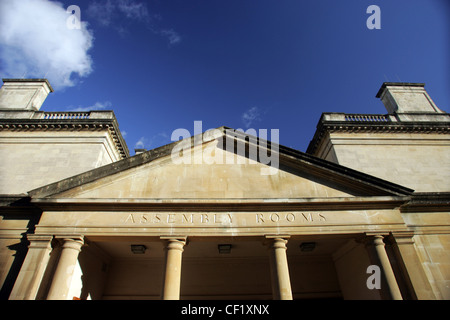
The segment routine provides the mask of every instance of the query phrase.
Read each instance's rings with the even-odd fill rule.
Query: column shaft
[[[372,239],[376,254],[378,259],[380,263],[380,267],[385,278],[388,288],[387,288],[390,295],[393,300],[402,300],[402,296],[399,288],[391,265],[387,254],[383,240],[383,235],[375,235]]]
[[[186,238],[179,238],[161,237],[162,240],[165,240],[165,263],[163,279],[162,294],[161,296],[163,300],[180,300],[181,271],[182,259],[182,254],[184,250],[184,246],[186,243]]]
[[[46,235],[39,235],[29,234],[27,237],[30,242],[27,254],[20,271],[9,298],[11,300],[35,300],[44,274],[50,257],[51,249],[51,241],[54,236]]]
[[[63,241],[62,250],[60,256],[52,281],[47,297],[47,300],[66,300],[74,270],[77,262],[79,253],[84,242],[82,237],[78,238],[64,238]]]
[[[269,251],[270,265],[272,284],[273,300],[292,300],[292,293],[289,272],[287,257],[286,252],[287,248],[286,245],[287,241],[286,237],[276,237],[272,238],[266,237]]]

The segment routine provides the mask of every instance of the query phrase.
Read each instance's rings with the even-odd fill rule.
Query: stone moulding
[[[129,152],[124,139],[121,135],[117,122],[113,114],[112,117],[106,118],[105,117],[101,118],[92,117],[89,113],[45,113],[47,112],[38,114],[39,118],[24,119],[4,118],[0,119],[0,131],[28,131],[32,132],[37,131],[83,131],[87,130],[92,131],[98,131],[107,130],[114,142],[115,148],[119,152],[121,159],[129,157]]]
[[[125,198],[121,199],[114,199],[102,198],[96,199],[50,198],[35,198],[30,201],[43,210],[61,210],[69,206],[73,210],[80,211],[91,210],[114,211],[120,210],[133,211],[179,211],[183,212],[187,210],[202,212],[203,211],[219,212],[243,210],[247,212],[272,211],[319,210],[358,210],[370,208],[381,209],[391,209],[396,208],[406,203],[411,200],[411,196],[367,196],[369,197],[329,198],[275,199],[247,199],[243,198],[215,199],[132,199]]]
[[[280,167],[284,166],[300,170],[304,170],[321,178],[331,180],[336,183],[347,185],[365,195],[380,195],[403,196],[411,194],[413,190],[342,166],[290,148],[279,145]],[[29,191],[29,194],[34,198],[46,198],[78,186],[92,182],[98,179],[124,171],[156,160],[163,157],[170,156],[173,149],[178,143],[183,143],[183,139],[139,154],[135,156],[94,169],[78,175]],[[250,142],[243,136],[232,134],[231,138],[240,141],[248,146]],[[223,137],[228,135],[227,128],[223,127],[218,130],[223,130]],[[184,139],[193,141],[194,141],[196,136]],[[217,140],[222,137],[216,137]],[[271,148],[268,144],[267,148]]]
[[[444,121],[440,122],[430,121],[419,121],[409,122],[393,121],[394,115],[369,115],[349,114],[335,115],[331,114],[333,120],[326,120],[328,114],[324,113],[318,123],[316,132],[307,149],[306,153],[313,154],[317,149],[326,133],[341,132],[345,132],[354,133],[358,132],[397,133],[423,133],[446,134],[450,134],[450,122]]]

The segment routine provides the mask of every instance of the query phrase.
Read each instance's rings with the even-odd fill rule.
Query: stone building
[[[382,115],[323,113],[306,153],[268,142],[254,136],[224,127],[130,156],[113,111],[69,112],[44,112],[39,109],[52,88],[46,79],[4,79],[0,94],[0,294],[2,299],[321,299],[450,299],[450,148],[450,116],[435,105],[421,83],[384,83],[378,93],[388,112]],[[270,152],[273,162],[262,161]]]

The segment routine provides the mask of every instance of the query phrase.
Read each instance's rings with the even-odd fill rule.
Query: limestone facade
[[[121,160],[121,155],[115,147],[115,143],[107,130],[95,130],[89,131],[74,130],[68,131],[51,130],[3,131],[0,135],[0,156],[2,160],[0,164],[1,175],[0,180],[0,193],[20,194],[44,185],[108,164]]]
[[[88,119],[67,115],[45,122],[37,110],[26,120],[15,110],[13,116],[0,118],[0,141],[8,146],[2,172],[10,183],[3,183],[0,208],[1,299],[280,299],[285,300],[311,298],[358,299],[449,299],[450,261],[448,254],[450,239],[450,198],[448,184],[448,115],[431,103],[421,84],[399,84],[385,83],[380,90],[389,103],[388,115],[373,115],[362,121],[363,115],[323,114],[307,153],[280,146],[275,146],[241,135],[226,127],[217,128],[214,133],[186,139],[130,157],[112,112],[90,113]],[[275,150],[280,164],[269,174],[260,174],[269,166],[250,156],[252,148],[261,153]],[[26,163],[45,168],[45,179],[34,173]],[[244,153],[234,152],[228,146],[243,145]],[[174,161],[174,150],[183,155],[182,161]],[[408,98],[400,98],[395,91],[408,92]],[[31,159],[17,160],[24,154]],[[67,167],[73,160],[74,168]]]
[[[384,115],[324,113],[319,121],[315,135],[308,148],[307,152],[316,156],[413,189],[418,200],[412,202],[424,201],[419,210],[415,204],[411,210],[411,203],[402,210],[402,217],[407,225],[415,231],[414,239],[416,248],[436,294],[440,298],[449,299],[449,274],[450,258],[445,252],[450,239],[445,227],[450,222],[447,205],[450,187],[450,115],[444,112],[436,106],[424,88],[424,84],[416,83],[384,83],[375,97],[381,99],[389,113]],[[433,204],[434,199],[441,203],[443,207],[436,209]]]
[[[422,127],[401,127],[405,124],[401,121],[388,121],[369,123],[364,120],[346,120],[346,114],[323,114],[320,125],[322,137],[319,142],[314,140],[310,145],[310,152],[319,157],[369,174],[413,189],[417,192],[447,192],[450,187],[450,155],[448,151],[450,146],[450,136],[448,132],[448,126],[450,122],[450,117],[446,114],[443,122],[439,122],[438,126],[433,122],[429,123],[425,122]],[[364,119],[364,115],[357,116]],[[317,144],[313,148],[313,143]]]
[[[4,85],[0,90],[0,156],[1,160],[0,165],[0,194],[21,194],[38,187],[108,164],[118,161],[129,156],[126,144],[122,137],[113,111],[69,112],[48,112],[38,111],[50,90],[46,90],[49,86],[47,80],[39,79],[24,80],[4,79]]]

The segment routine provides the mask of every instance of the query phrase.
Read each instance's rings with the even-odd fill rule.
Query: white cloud
[[[124,17],[128,19],[141,21],[148,22],[150,19],[149,13],[146,4],[141,2],[137,2],[133,0],[108,0],[104,1],[94,1],[90,3],[87,9],[87,14],[94,19],[95,19],[103,26],[109,26],[112,24],[116,25],[117,29],[120,30],[124,28],[121,26],[117,26],[118,22],[118,18]]]
[[[110,101],[106,101],[104,102],[97,102],[94,104],[90,106],[86,107],[82,107],[80,106],[76,107],[72,106],[68,107],[67,108],[68,111],[77,112],[84,112],[97,110],[101,110],[112,107],[112,103]]]
[[[77,81],[73,77],[87,77],[92,71],[92,60],[87,51],[93,46],[93,35],[87,28],[87,23],[81,21],[81,29],[69,29],[65,23],[70,16],[61,3],[45,0],[0,0],[0,72],[3,77],[19,78],[24,77],[48,78],[53,88],[61,88],[75,85]]]
[[[89,4],[87,11],[88,15],[95,18],[97,22],[104,26],[108,26],[110,25],[112,20],[115,7],[110,0],[104,3],[100,3],[96,1],[94,1]]]
[[[134,0],[95,0],[89,4],[87,11],[87,15],[92,19],[97,21],[101,26],[115,29],[119,34],[123,36],[127,35],[127,22],[135,21],[144,25],[147,29],[155,34],[166,38],[170,46],[177,44],[181,41],[181,37],[177,32],[172,29],[165,29],[158,26],[159,22],[163,19],[159,13],[150,14],[147,3]]]
[[[144,3],[140,3],[130,0],[122,0],[118,1],[118,7],[119,9],[127,18],[135,20],[141,20],[146,21],[149,17],[149,15],[147,7]]]
[[[261,121],[261,112],[259,108],[257,107],[252,107],[246,111],[242,114],[241,119],[244,124],[246,128],[248,128],[256,121]]]
[[[164,132],[161,132],[154,135],[150,138],[145,137],[141,137],[135,144],[135,149],[138,149],[147,148],[147,149],[156,147],[164,145],[170,142],[170,138],[168,134]]]
[[[181,39],[180,35],[176,32],[174,30],[170,29],[171,30],[161,30],[160,34],[163,36],[167,37],[168,41],[169,41],[169,45],[174,45],[180,42],[181,40]]]
[[[145,143],[146,144],[148,139],[144,137],[142,137],[136,142],[135,147],[135,149],[142,149],[145,147]]]

